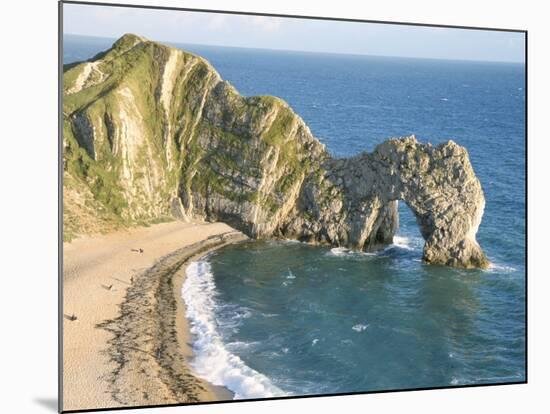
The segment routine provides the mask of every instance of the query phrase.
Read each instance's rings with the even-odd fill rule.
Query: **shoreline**
[[[109,407],[122,407],[232,400],[233,394],[225,388],[211,384],[195,375],[188,363],[193,356],[189,322],[185,316],[185,304],[181,295],[187,264],[215,249],[247,239],[243,234],[222,223],[192,223],[172,222],[99,236],[84,237],[63,245],[65,259],[63,303],[64,307],[63,332],[63,410],[70,410]],[[130,250],[143,248],[141,253]],[[78,318],[74,321],[69,318],[73,315]],[[145,265],[137,269],[131,267]]]
[[[239,232],[226,235],[222,235],[219,237],[231,237],[220,244],[206,248],[188,256],[181,266],[173,275],[171,279],[172,294],[176,305],[175,311],[172,312],[175,318],[176,333],[179,346],[179,350],[184,356],[188,360],[194,357],[194,353],[192,347],[192,335],[190,331],[190,322],[186,315],[186,305],[182,295],[182,287],[186,277],[186,271],[189,264],[202,258],[208,254],[218,249],[233,243],[247,240],[248,238]],[[215,385],[193,374],[196,379],[205,383],[215,396],[217,401],[222,401],[233,400],[234,393],[226,387]],[[169,294],[169,292],[164,293]]]

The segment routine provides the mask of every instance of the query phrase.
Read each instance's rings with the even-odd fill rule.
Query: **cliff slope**
[[[64,70],[64,229],[67,235],[98,231],[174,216],[185,221],[190,218],[224,222],[254,238],[281,237],[364,250],[375,249],[390,243],[398,226],[397,201],[404,200],[415,214],[425,241],[424,258],[427,262],[463,267],[484,267],[489,264],[475,238],[484,208],[483,192],[470,164],[467,151],[451,141],[436,147],[419,143],[414,137],[392,139],[380,145],[371,153],[364,153],[348,159],[334,159],[313,135],[300,117],[281,99],[269,96],[243,98],[204,58],[131,35],[124,35],[109,50],[85,62],[71,65]]]

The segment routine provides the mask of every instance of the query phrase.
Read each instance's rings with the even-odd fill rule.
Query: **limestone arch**
[[[475,237],[484,212],[485,200],[480,182],[475,175],[466,150],[452,141],[436,146],[420,143],[413,137],[389,140],[380,145],[371,153],[366,153],[356,159],[354,174],[363,178],[369,183],[369,194],[354,194],[357,199],[367,196],[380,199],[385,206],[395,204],[394,211],[387,214],[398,217],[396,201],[405,202],[414,215],[421,234],[425,241],[422,258],[429,263],[468,268],[483,268],[490,265]],[[361,192],[360,188],[351,187],[350,191]]]

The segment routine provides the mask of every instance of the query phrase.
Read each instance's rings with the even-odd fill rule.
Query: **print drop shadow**
[[[50,411],[57,412],[58,410],[58,399],[56,398],[47,398],[37,397],[39,398],[34,398],[33,401],[37,404],[49,410]]]

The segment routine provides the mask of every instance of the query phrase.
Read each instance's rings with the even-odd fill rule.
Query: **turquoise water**
[[[253,242],[225,248],[189,268],[184,294],[195,334],[196,371],[213,382],[229,386],[241,399],[277,395],[330,393],[525,381],[525,98],[523,65],[514,64],[369,57],[269,51],[186,45],[180,47],[204,56],[244,95],[272,94],[285,99],[302,116],[311,129],[335,156],[349,156],[370,149],[389,137],[415,134],[419,140],[436,144],[451,139],[468,148],[471,160],[485,192],[487,206],[477,237],[494,266],[486,271],[464,271],[422,264],[422,241],[413,217],[403,202],[400,206],[401,226],[393,245],[374,255],[286,242]],[[113,40],[66,37],[65,62],[87,58],[110,45]]]

